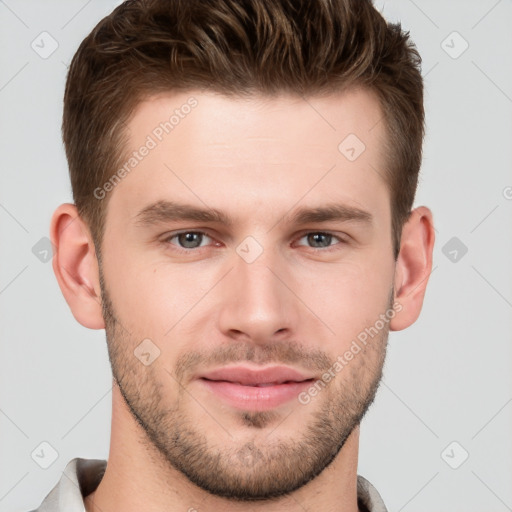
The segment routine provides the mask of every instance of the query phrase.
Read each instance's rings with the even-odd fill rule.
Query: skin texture
[[[390,193],[383,178],[385,129],[379,104],[370,92],[355,90],[321,98],[274,97],[230,98],[209,92],[194,91],[156,96],[140,104],[130,121],[127,154],[141,147],[158,124],[193,96],[198,104],[110,191],[100,266],[89,231],[72,204],[60,205],[52,218],[51,237],[57,249],[53,265],[61,289],[77,321],[92,329],[105,328],[114,378],[111,444],[107,471],[96,492],[86,498],[86,512],[123,510],[290,511],[309,509],[357,511],[356,487],[359,423],[375,396],[382,373],[389,330],[403,330],[418,318],[431,268],[434,237],[432,214],[426,207],[415,208],[403,229],[399,259],[395,262],[392,249]],[[294,399],[268,411],[248,411],[226,404],[196,379],[200,373],[237,362],[253,368],[278,364],[288,365],[318,379],[350,348],[360,333],[372,326],[382,326],[323,388],[306,404]],[[139,211],[158,201],[173,201],[222,211],[233,223],[179,220],[137,225]],[[372,221],[338,220],[293,223],[292,216],[300,208],[316,208],[335,203],[370,213]],[[367,148],[352,162],[337,149],[348,134],[356,134]],[[133,354],[142,341],[149,339],[160,355],[146,366]],[[172,236],[183,232],[206,233],[202,236]],[[390,320],[376,324],[386,311]],[[243,254],[258,255],[249,263]],[[315,232],[333,235],[314,238]]]

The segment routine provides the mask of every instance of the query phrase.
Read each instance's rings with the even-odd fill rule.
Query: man
[[[102,512],[151,510],[182,511],[386,511],[383,500],[372,484],[357,473],[359,425],[374,398],[381,379],[389,330],[401,330],[414,323],[420,312],[431,268],[434,237],[432,214],[427,207],[412,208],[420,165],[424,117],[420,57],[400,26],[387,24],[369,0],[254,0],[246,3],[235,0],[137,0],[125,2],[102,20],[82,43],[71,64],[65,91],[63,129],[75,204],[61,204],[52,217],[51,237],[56,249],[52,267],[75,319],[90,329],[105,329],[114,382],[111,442],[108,461],[75,458],[69,462],[61,479],[37,510]]]

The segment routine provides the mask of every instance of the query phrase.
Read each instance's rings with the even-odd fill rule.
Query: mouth
[[[229,366],[212,370],[200,375],[199,377],[207,380],[216,381],[223,381],[235,383],[246,386],[272,385],[281,384],[289,382],[302,382],[308,380],[313,379],[314,375],[308,374],[287,366],[276,366],[268,367],[263,369],[246,366]]]
[[[254,387],[262,387],[277,386],[277,385],[294,383],[303,382],[312,382],[314,379],[307,379],[303,381],[295,381],[291,380],[283,381],[278,381],[261,383],[249,384],[241,382],[232,381],[228,381],[203,378],[206,380],[212,382],[226,382],[243,386]]]
[[[292,368],[280,366],[257,370],[247,367],[226,367],[208,372],[198,377],[198,381],[219,400],[235,408],[255,411],[273,409],[294,399],[308,386],[316,379],[312,376],[298,371]]]

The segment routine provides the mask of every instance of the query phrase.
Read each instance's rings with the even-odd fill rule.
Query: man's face
[[[103,304],[109,351],[115,379],[133,415],[146,432],[148,445],[197,485],[214,494],[240,500],[268,498],[290,492],[307,483],[331,463],[372,402],[379,384],[386,349],[389,313],[393,303],[394,264],[391,234],[390,193],[384,180],[383,127],[378,101],[367,92],[356,91],[322,98],[299,99],[295,97],[237,99],[201,92],[161,96],[140,104],[129,125],[129,152],[138,151],[138,156],[109,198],[101,266]],[[249,372],[278,366],[297,370],[293,383],[255,386],[233,382],[255,376]],[[223,213],[224,219],[181,219],[170,203]],[[320,215],[295,215],[337,206],[342,215],[326,220]],[[160,127],[178,109],[181,114],[168,134]],[[211,371],[237,367],[250,373],[215,375]],[[192,96],[198,103],[192,108],[182,108]]]

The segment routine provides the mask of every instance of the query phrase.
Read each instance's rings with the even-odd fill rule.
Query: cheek
[[[162,316],[161,305],[161,290],[166,288],[165,283],[150,267],[134,254],[119,246],[113,247],[103,264],[106,284],[118,319],[131,334],[131,338],[146,337],[151,338],[157,335],[161,336],[164,327],[154,320],[161,318],[160,323],[166,316]]]
[[[394,265],[391,258],[388,263],[383,262],[381,257],[379,262],[369,257],[367,261],[348,262],[318,267],[313,271],[302,276],[296,283],[301,283],[298,294],[319,319],[332,329],[338,342],[350,341],[367,327],[374,324],[381,314],[387,310],[392,287]]]
[[[138,257],[134,254],[129,259],[126,255],[116,264],[111,264],[106,275],[106,280],[116,313],[127,330],[132,333],[132,337],[160,340],[162,345],[185,327],[194,316],[194,309],[214,285],[217,274],[212,275],[212,268],[202,270],[192,265],[170,265],[165,259],[158,261],[144,261],[144,256]]]

